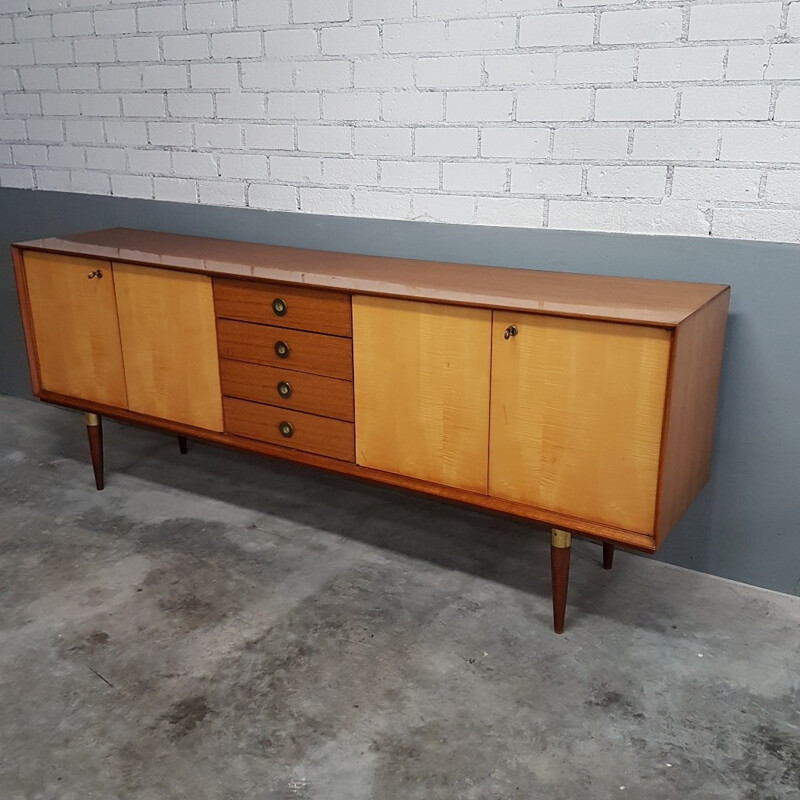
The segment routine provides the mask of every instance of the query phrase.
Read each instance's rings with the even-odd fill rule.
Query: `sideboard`
[[[582,535],[603,543],[603,566],[611,568],[615,544],[653,553],[708,479],[729,291],[727,286],[437,263],[297,249],[124,229],[111,229],[15,244],[12,251],[33,390],[41,400],[85,411],[96,487],[103,489],[102,415],[177,433],[182,453],[190,436],[535,521],[550,528],[554,630],[563,632],[572,534]]]

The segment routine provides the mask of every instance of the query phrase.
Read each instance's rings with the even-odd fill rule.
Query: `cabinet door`
[[[127,408],[127,403],[123,365],[116,311],[113,272],[109,263],[95,260],[32,252],[24,253],[24,271],[42,389],[76,398],[88,400],[120,408]]]
[[[222,431],[222,408],[215,321],[211,280],[206,276],[125,264],[114,264],[114,270],[120,330],[130,409],[143,414],[217,431]]]
[[[494,312],[489,488],[490,495],[647,534],[653,533],[658,470],[670,344],[670,332],[658,328],[547,316]],[[506,339],[503,334],[513,324],[518,334]]]
[[[357,464],[438,483],[486,493],[487,475],[491,311],[400,300],[357,296],[353,298],[353,327],[356,451]]]

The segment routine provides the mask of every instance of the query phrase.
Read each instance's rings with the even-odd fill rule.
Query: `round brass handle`
[[[96,277],[98,278],[102,278],[103,274],[101,269],[96,269],[89,273],[87,277],[89,278],[87,279],[92,279]]]
[[[518,332],[516,325],[511,325],[505,329],[504,334],[504,339],[508,340],[512,337],[517,336]]]
[[[283,341],[277,341],[274,346],[274,350],[276,354],[279,358],[286,359],[289,355],[289,347],[287,343]]]
[[[285,316],[287,312],[287,305],[285,301],[281,298],[275,298],[272,302],[272,307],[273,311],[276,316]]]
[[[292,388],[290,384],[286,381],[280,381],[277,385],[277,391],[280,397],[285,399],[288,398],[292,395]]]
[[[278,428],[281,435],[285,438],[291,438],[293,434],[294,429],[291,423],[287,421],[283,421],[279,423]]]

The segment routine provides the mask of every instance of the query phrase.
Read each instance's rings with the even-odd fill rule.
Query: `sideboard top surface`
[[[302,249],[120,228],[114,228],[66,236],[39,239],[17,244],[20,248],[236,277],[261,279],[352,292],[532,312],[674,327],[729,287],[722,285],[586,275],[524,269],[488,267]]]

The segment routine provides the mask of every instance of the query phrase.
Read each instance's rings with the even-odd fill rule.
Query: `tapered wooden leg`
[[[607,570],[612,570],[615,549],[615,545],[613,543],[603,542],[603,568]]]
[[[563,634],[567,596],[571,546],[571,532],[553,528],[551,532],[551,568],[554,627],[555,633]]]
[[[92,413],[86,413],[86,423],[90,452],[97,490],[103,490],[104,486],[104,466],[103,443],[102,420],[99,415]]]
[[[181,454],[186,454],[188,451],[188,442],[187,437],[178,435],[179,450]]]

